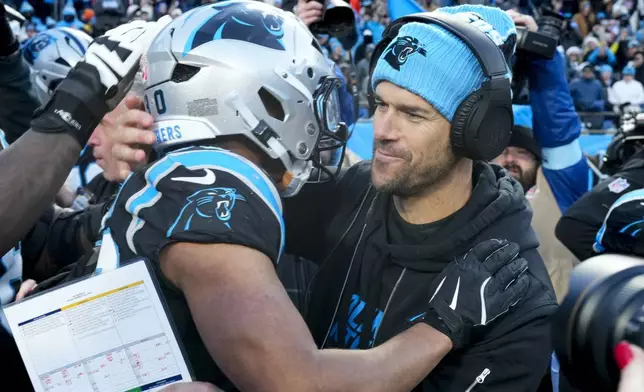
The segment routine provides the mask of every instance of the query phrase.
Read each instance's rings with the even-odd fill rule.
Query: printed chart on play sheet
[[[36,391],[57,392],[112,392],[157,391],[171,383],[191,381],[190,373],[161,302],[149,269],[143,260],[134,263],[3,308]]]

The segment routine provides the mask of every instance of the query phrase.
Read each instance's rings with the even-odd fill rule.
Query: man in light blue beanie
[[[411,187],[436,180],[461,160],[452,154],[450,146],[450,124],[458,107],[464,99],[486,81],[482,68],[474,54],[459,38],[438,25],[413,22],[402,26],[397,36],[381,55],[372,73],[372,84],[378,104],[392,94],[398,94],[402,101],[415,101],[415,121],[405,125],[411,134],[411,128],[429,127],[434,131],[417,134],[428,140],[416,140],[408,146],[423,147],[422,153],[433,156],[433,160],[417,164],[425,167],[407,167],[399,172],[406,172],[407,179],[397,177],[399,182],[408,182],[407,186]],[[485,32],[501,49],[507,61],[513,54],[516,31],[513,21],[505,12],[495,8],[476,5],[465,5],[454,7],[445,7],[435,11],[450,14],[469,22]],[[379,158],[383,154],[404,155],[408,158],[414,154],[412,150],[403,151],[398,144],[394,152],[394,145],[379,137],[382,126],[392,125],[379,120],[383,104],[374,121],[376,139],[374,145],[374,185],[380,185],[376,174],[381,167]],[[411,113],[406,113],[406,119],[412,119]],[[508,79],[512,76],[508,66]],[[396,111],[397,117],[403,111]],[[425,114],[416,113],[422,110]]]
[[[537,251],[540,242],[531,226],[532,212],[527,206],[522,185],[501,167],[456,154],[452,146],[451,133],[456,111],[464,100],[486,81],[481,65],[470,48],[455,35],[434,23],[410,22],[403,25],[378,58],[371,76],[376,108],[374,116],[374,152],[372,162],[353,166],[335,190],[343,195],[356,194],[361,198],[336,201],[342,205],[369,206],[369,213],[353,212],[344,215],[361,219],[349,225],[347,248],[360,254],[334,255],[343,266],[350,260],[362,272],[348,273],[346,281],[336,276],[351,304],[338,304],[338,322],[331,327],[326,347],[370,348],[374,341],[382,342],[405,328],[405,321],[414,325],[410,330],[424,325],[448,338],[451,344],[449,357],[444,350],[434,359],[441,360],[422,383],[423,391],[467,390],[508,391],[537,390],[550,358],[551,348],[548,319],[556,309],[556,297],[543,261]],[[485,33],[498,47],[506,60],[507,78],[511,78],[509,60],[513,54],[516,32],[512,18],[500,9],[475,5],[442,8],[435,12],[448,13]],[[498,303],[503,294],[485,286],[498,278],[493,274],[484,278],[477,266],[482,266],[493,257],[500,257],[501,271],[510,264],[515,273],[510,291],[521,299],[503,301],[505,307],[490,312],[485,304]],[[501,241],[493,256],[484,256],[489,241]],[[516,259],[504,257],[509,248]],[[485,315],[480,319],[476,312],[482,307]],[[318,337],[316,325],[311,324],[314,335]],[[367,331],[377,331],[375,339]],[[329,232],[343,232],[340,227]],[[477,261],[470,265],[470,256]]]

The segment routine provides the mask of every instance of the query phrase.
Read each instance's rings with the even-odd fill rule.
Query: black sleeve
[[[503,392],[536,391],[546,372],[552,350],[552,345],[550,341],[550,322],[548,317],[543,316],[533,319],[517,329],[492,340],[485,341],[464,353],[456,351],[451,353],[442,360],[438,366],[423,383],[423,391],[465,391],[474,384],[472,391],[481,392]],[[502,317],[513,317],[512,313]]]
[[[556,237],[569,249],[578,260],[583,261],[593,256],[592,246],[596,235],[601,226],[602,222],[593,222],[575,219],[574,217],[565,214],[559,221],[556,227],[555,232]]]
[[[23,60],[20,51],[7,57],[0,58],[0,97],[2,97],[2,105],[0,105],[0,127],[6,134],[7,141],[11,144],[30,128],[30,123],[32,116],[38,105],[34,97],[30,94],[31,86],[29,69]]]
[[[76,211],[66,210],[55,213],[53,207],[44,214],[22,242],[22,252],[24,264],[24,277],[41,281],[50,277],[62,268],[75,262],[92,249],[94,244],[99,238],[99,232],[102,218],[106,211],[106,204],[91,205],[83,211]]]
[[[624,194],[635,189],[641,188],[644,184],[644,166],[631,163],[614,175],[602,181],[576,201],[564,214],[557,225],[555,233],[558,239],[581,261],[593,256],[592,246],[596,236],[612,204]]]

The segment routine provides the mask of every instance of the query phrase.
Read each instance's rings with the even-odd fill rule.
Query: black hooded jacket
[[[504,239],[518,243],[521,249],[520,256],[529,261],[530,288],[525,298],[501,318],[480,330],[474,346],[448,354],[417,389],[424,391],[465,391],[474,384],[473,392],[490,391],[532,391],[536,389],[546,369],[551,352],[549,318],[556,308],[556,298],[543,262],[537,251],[538,240],[530,225],[532,214],[525,199],[521,186],[500,167],[481,162],[474,163],[472,196],[465,206],[450,217],[417,230],[407,230],[399,222],[389,195],[376,192],[370,185],[370,162],[363,162],[349,169],[341,179],[333,184],[309,185],[296,197],[285,201],[285,219],[287,226],[287,252],[310,259],[320,266],[309,287],[305,319],[319,347],[365,349],[382,343],[409,328],[414,316],[424,311],[435,288],[434,278],[445,266],[480,242],[491,238]],[[487,374],[482,383],[475,383],[476,377]]]

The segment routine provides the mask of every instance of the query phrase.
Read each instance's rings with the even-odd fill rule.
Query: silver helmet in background
[[[37,34],[26,42],[22,51],[23,57],[28,64],[31,72],[32,92],[41,104],[47,101],[60,82],[66,77],[68,73],[85,54],[87,48],[93,39],[85,33],[75,29],[59,27]]]
[[[156,37],[142,62],[146,109],[154,116],[157,139],[156,150],[161,153],[169,147],[230,136],[246,137],[271,158],[280,160],[286,171],[283,196],[293,196],[309,178],[313,169],[330,174],[340,165],[346,137],[346,126],[341,122],[338,94],[341,83],[327,62],[318,43],[306,27],[292,14],[260,2],[250,1],[230,1],[198,7],[173,21]]]

